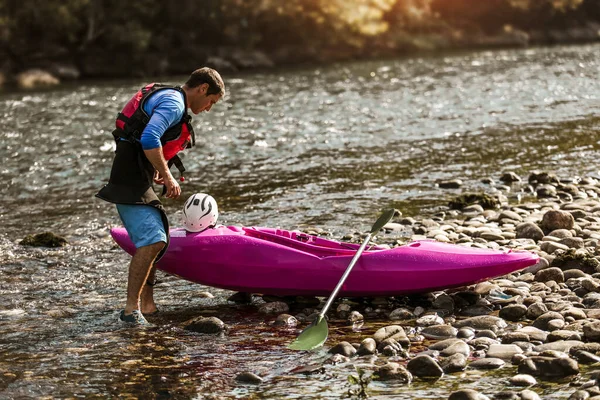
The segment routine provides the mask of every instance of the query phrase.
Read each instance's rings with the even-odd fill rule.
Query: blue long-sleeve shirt
[[[147,100],[144,106],[144,110],[150,117],[149,122],[141,134],[140,142],[144,150],[149,150],[161,147],[160,139],[167,130],[177,124],[183,116],[186,107],[183,96],[181,93],[173,89],[163,89],[150,96]]]

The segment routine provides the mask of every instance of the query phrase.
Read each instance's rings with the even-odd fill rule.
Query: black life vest
[[[109,181],[95,196],[101,199],[115,204],[127,204],[154,207],[160,211],[162,220],[167,237],[167,244],[156,258],[155,263],[159,260],[167,250],[170,241],[168,220],[165,210],[153,189],[153,178],[155,169],[143,152],[139,139],[150,118],[143,110],[144,103],[152,93],[162,89],[172,88],[182,92],[185,100],[185,94],[181,88],[156,84],[150,84],[138,91],[127,104],[117,118],[117,128],[112,132],[116,142],[116,150]],[[163,148],[169,167],[174,163],[182,173],[185,169],[178,158],[177,152],[194,144],[194,135],[189,116],[185,110],[182,120],[163,134],[161,141]]]

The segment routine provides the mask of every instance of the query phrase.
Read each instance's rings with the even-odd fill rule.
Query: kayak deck
[[[215,228],[199,233],[189,233],[181,229],[171,230],[171,242],[168,250],[157,264],[158,269],[190,281],[225,289],[247,292],[277,295],[308,295],[327,296],[333,290],[358,248],[358,244],[340,242],[306,234],[298,231],[289,231],[273,228],[232,226]],[[482,249],[424,240],[389,249],[374,245],[362,254],[340,291],[340,296],[389,296],[431,291],[467,285],[510,273],[537,263],[537,255],[524,251]],[[131,255],[136,250],[122,227],[110,230],[117,243]]]

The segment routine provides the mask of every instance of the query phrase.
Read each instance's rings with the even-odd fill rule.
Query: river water
[[[198,146],[185,156],[188,175],[181,199],[164,201],[173,225],[179,225],[182,203],[194,192],[207,192],[215,197],[221,210],[220,224],[278,226],[287,229],[323,228],[337,238],[348,233],[367,230],[383,208],[395,207],[408,216],[427,215],[443,209],[449,199],[462,191],[439,189],[439,180],[462,179],[464,191],[494,190],[480,182],[485,176],[498,180],[502,172],[513,171],[525,179],[532,170],[547,170],[562,177],[599,176],[599,169],[600,45],[457,53],[417,58],[361,62],[224,76],[229,94],[223,102],[194,119]],[[323,373],[305,376],[291,373],[297,366],[321,362],[326,352],[294,353],[284,347],[298,332],[272,326],[272,318],[258,315],[255,306],[238,306],[226,300],[233,293],[166,277],[155,298],[163,310],[155,326],[147,329],[126,329],[117,322],[118,309],[123,308],[128,256],[113,244],[107,230],[119,222],[113,207],[92,197],[108,177],[114,147],[110,133],[114,117],[132,93],[146,82],[141,80],[77,83],[46,91],[0,93],[0,176],[4,184],[0,197],[0,398],[140,396],[194,398],[340,398],[348,391],[347,377],[353,370],[329,365]],[[460,386],[495,392],[503,373],[469,373],[447,376],[437,383],[416,382],[409,386],[378,383],[370,385],[372,398],[443,398]],[[231,327],[228,334],[215,337],[190,333],[179,328],[182,322],[197,315],[216,315]],[[60,249],[28,248],[17,244],[27,234],[52,231],[67,238],[69,246]],[[260,386],[238,385],[232,378],[247,370],[266,378]],[[544,384],[535,389],[546,398],[564,398],[571,388]],[[518,201],[520,192],[499,187],[513,201]],[[168,77],[164,82],[181,83],[186,77]],[[211,292],[215,298],[199,297],[200,292]]]

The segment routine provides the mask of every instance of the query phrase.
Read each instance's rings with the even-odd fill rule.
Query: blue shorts
[[[136,248],[138,248],[160,242],[167,243],[167,237],[161,217],[160,211],[152,206],[140,205],[132,205],[116,204],[117,210],[130,238],[134,244]]]

